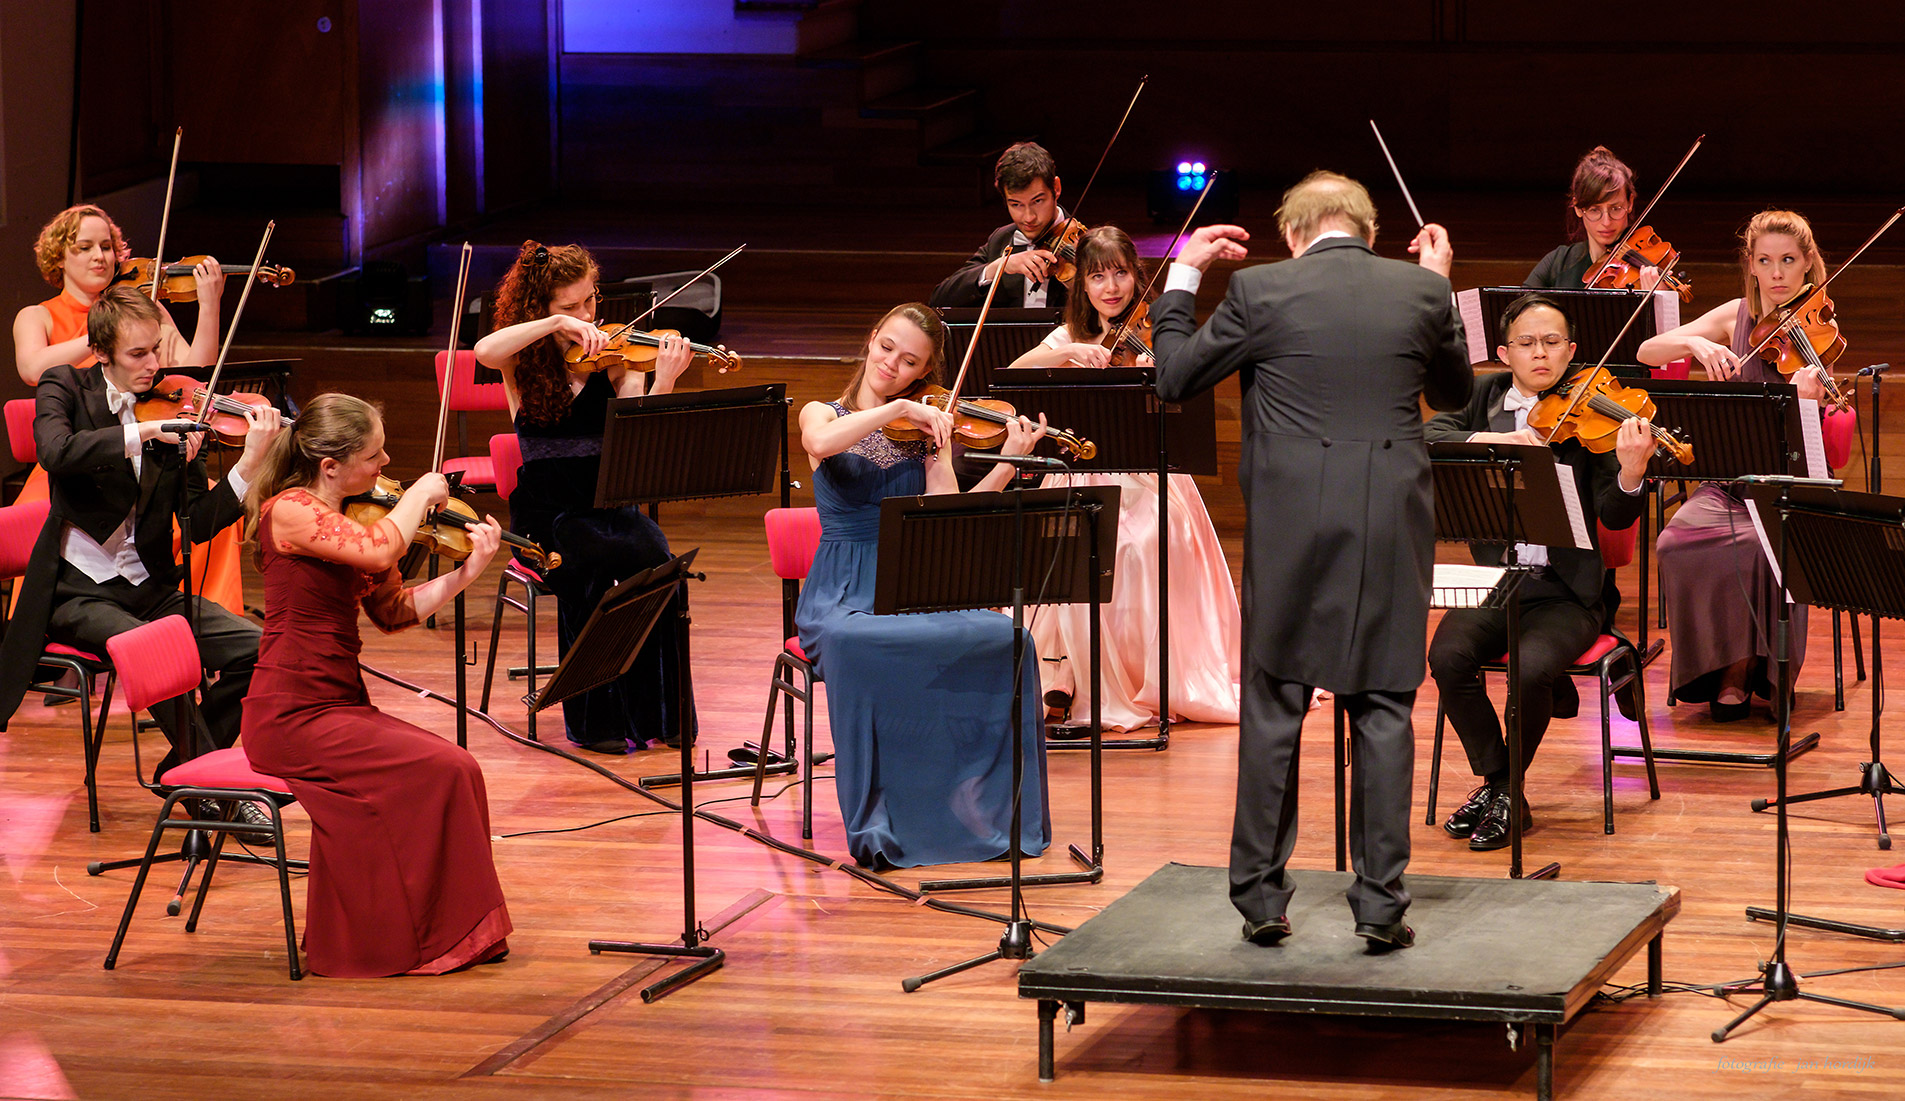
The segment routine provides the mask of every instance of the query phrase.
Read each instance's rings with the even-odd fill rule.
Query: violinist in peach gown
[[[1177,473],[1168,477],[1170,537],[1170,704],[1173,720],[1233,724],[1238,721],[1241,630],[1239,603],[1224,552],[1193,477]],[[1049,475],[1045,485],[1115,485],[1122,489],[1113,591],[1101,612],[1101,718],[1107,729],[1127,730],[1157,722],[1160,696],[1156,650],[1158,614],[1158,477],[1154,474]],[[1084,235],[1077,249],[1077,273],[1062,324],[1012,366],[1109,366],[1113,355],[1102,341],[1138,300],[1144,271],[1130,237],[1116,226],[1099,226]],[[1081,604],[1040,606],[1032,619],[1048,705],[1084,716],[1090,707],[1089,609]],[[1139,354],[1138,366],[1150,366],[1149,356]]]

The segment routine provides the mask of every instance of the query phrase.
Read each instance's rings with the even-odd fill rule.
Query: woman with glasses
[[[1534,288],[1582,288],[1586,275],[1600,263],[1628,230],[1635,197],[1633,171],[1607,148],[1598,145],[1576,164],[1570,188],[1567,219],[1569,241],[1546,254],[1524,280],[1523,286]]]
[[[1749,513],[1734,486],[1707,482],[1694,491],[1662,531],[1658,543],[1662,595],[1672,629],[1671,688],[1676,701],[1711,701],[1712,719],[1724,722],[1747,717],[1751,695],[1772,699],[1771,641],[1780,592]],[[1692,321],[1642,342],[1637,354],[1642,363],[1660,365],[1687,355],[1698,362],[1712,379],[1795,384],[1799,398],[1820,399],[1824,388],[1815,369],[1805,368],[1788,379],[1762,357],[1744,358],[1752,346],[1750,335],[1760,317],[1793,297],[1806,283],[1823,283],[1827,272],[1808,220],[1792,211],[1769,210],[1755,215],[1742,233],[1743,294]],[[1806,608],[1793,606],[1790,663],[1793,678],[1803,664],[1806,644]]]

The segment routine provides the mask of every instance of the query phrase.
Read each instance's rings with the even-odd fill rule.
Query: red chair
[[[31,398],[11,399],[5,403],[4,412],[5,424],[12,456],[16,462],[29,465],[36,462],[36,446],[33,434],[33,424],[36,413],[36,400]]]
[[[100,832],[96,772],[113,689],[115,670],[104,657],[58,643],[44,643],[32,689],[52,697],[75,700],[79,705],[91,833]],[[44,500],[0,508],[0,579],[19,583],[27,571],[33,548],[47,520],[51,502]],[[103,693],[96,719],[90,707],[96,678],[104,675]],[[31,402],[8,402],[7,416],[11,426],[14,406]],[[67,672],[73,675],[73,686],[59,683]],[[0,601],[0,622],[4,621],[5,603]]]
[[[804,707],[804,736],[800,738],[802,790],[802,839],[812,839],[811,776],[816,762],[813,741],[813,710],[814,686],[821,681],[820,674],[804,652],[792,624],[801,584],[807,578],[822,534],[817,508],[775,508],[765,514],[765,525],[772,569],[783,581],[783,630],[787,632],[782,653],[776,659],[770,685],[762,737],[758,748],[751,805],[758,806],[767,767],[776,710],[782,694],[789,699],[784,714],[786,756],[791,759],[797,747],[793,703],[798,700]]]
[[[488,711],[496,662],[500,628],[505,608],[513,608],[524,613],[527,621],[527,654],[525,667],[512,667],[506,670],[507,679],[527,678],[529,693],[535,693],[537,676],[552,674],[556,666],[538,666],[537,661],[537,606],[539,597],[549,595],[549,591],[539,572],[518,559],[512,559],[505,567],[499,583],[479,710]],[[496,493],[507,501],[516,489],[521,460],[520,442],[514,433],[493,435],[490,440],[490,456],[494,463]],[[537,741],[535,709],[529,709],[526,722],[527,737]],[[512,583],[522,588],[523,596],[519,599],[508,594]]]
[[[497,486],[497,472],[494,454],[468,455],[468,414],[472,412],[508,412],[508,402],[503,382],[478,383],[474,379],[476,360],[473,351],[461,350],[456,353],[454,373],[450,383],[449,408],[457,417],[457,457],[446,459],[442,472],[447,476],[460,473],[462,485],[486,489]],[[448,351],[439,351],[435,357],[436,380],[441,393]]]
[[[1614,756],[1611,735],[1611,706],[1614,694],[1631,685],[1651,798],[1658,801],[1660,795],[1648,721],[1642,663],[1638,650],[1622,634],[1602,633],[1563,674],[1572,677],[1594,677],[1599,681],[1601,702],[1601,751],[1603,771],[1604,833],[1614,834],[1612,783]],[[1638,523],[1616,531],[1598,525],[1603,563],[1611,570],[1627,565],[1633,559]],[[1444,738],[1445,714],[1438,701],[1425,824],[1435,825],[1441,751]],[[1492,672],[1507,673],[1506,654],[1499,661],[1482,664],[1481,675]]]
[[[301,979],[288,872],[294,863],[286,858],[281,806],[294,801],[285,782],[253,770],[240,747],[206,753],[172,768],[152,788],[164,796],[158,818],[103,967],[113,970],[152,864],[180,858],[177,854],[157,855],[163,834],[173,829],[217,834],[184,930],[194,933],[227,836],[235,833],[271,840],[276,860],[249,858],[252,862],[275,864],[278,873],[290,978]],[[185,618],[174,614],[108,639],[107,649],[116,667],[122,669],[121,685],[128,714],[132,715],[135,755],[137,761],[137,713],[198,688],[203,675],[197,643]],[[175,805],[187,799],[220,801],[226,809],[220,819],[172,817]],[[268,810],[269,829],[230,818],[231,808],[241,801],[253,801]],[[182,897],[174,896],[167,913],[176,915]],[[87,869],[95,876],[111,865],[95,863]]]

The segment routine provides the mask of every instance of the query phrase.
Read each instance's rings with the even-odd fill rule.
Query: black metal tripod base
[[[997,949],[991,952],[924,975],[901,980],[903,992],[913,993],[926,984],[993,962],[1003,960],[1023,960],[1032,958],[1035,953],[1032,944],[1032,924],[1028,919],[1014,918],[1008,922]]]
[[[1882,762],[1874,761],[1861,763],[1861,781],[1858,785],[1788,796],[1784,802],[1788,805],[1848,796],[1864,795],[1873,798],[1877,832],[1877,847],[1882,850],[1890,850],[1891,844],[1883,800],[1886,795],[1905,795],[1905,789],[1892,780],[1888,771]],[[1780,805],[1778,799],[1755,799],[1750,806],[1756,812]]]
[[[1049,873],[1019,877],[1021,887],[1048,886],[1102,882],[1103,870],[1101,861],[1093,858],[1075,845],[1070,845],[1067,850],[1072,859],[1081,866],[1082,871],[1069,873]],[[950,891],[1000,888],[1010,887],[1013,881],[1010,875],[920,882],[918,889],[927,893]]]
[[[152,864],[184,862],[185,868],[177,889],[167,904],[166,911],[168,916],[176,916],[181,912],[183,900],[199,867],[212,857],[212,845],[205,831],[194,829],[185,833],[178,851],[153,857]],[[109,871],[140,867],[145,862],[143,857],[106,861],[95,861],[86,865],[89,876],[97,876]],[[275,860],[263,858],[249,853],[228,854],[220,856],[221,861],[234,861],[276,867]],[[303,861],[293,861],[288,865],[295,868],[307,866]]]
[[[1531,872],[1518,875],[1511,874],[1511,878],[1526,880],[1548,880],[1557,879],[1561,870],[1561,865],[1557,862],[1551,862]]]
[[[1803,992],[1799,988],[1796,976],[1785,961],[1775,961],[1766,965],[1761,998],[1727,1024],[1711,1033],[1711,1039],[1716,1043],[1724,1042],[1735,1029],[1769,1005],[1777,1002],[1799,1000],[1810,1001],[1889,1016],[1898,1020],[1905,1020],[1905,1010]]]
[[[706,945],[666,944],[603,940],[591,940],[588,946],[591,953],[613,952],[695,959],[694,963],[659,980],[639,991],[643,1003],[651,1003],[678,988],[720,969],[724,965],[725,954],[722,949]]]
[[[756,774],[756,766],[747,765],[697,772],[692,775],[695,783],[733,779],[752,779]],[[680,773],[670,773],[640,777],[637,782],[640,787],[646,788],[679,786],[683,780]],[[776,763],[770,762],[765,769],[765,774],[777,776],[797,773],[799,768],[798,762],[789,760]]]
[[[1890,943],[1905,943],[1905,929],[1889,929],[1789,913],[1786,918],[1788,925],[1839,933]],[[1778,915],[1774,909],[1763,907],[1747,907],[1745,912],[1748,920],[1775,922]]]

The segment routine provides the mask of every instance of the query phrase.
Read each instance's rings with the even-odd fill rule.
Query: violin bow
[[[1423,228],[1425,222],[1408,188],[1375,120],[1371,117],[1369,124],[1381,150],[1416,221],[1419,229]]]
[[[718,269],[746,248],[747,244],[743,243],[715,262],[683,283],[638,316],[618,327],[608,334],[610,340],[645,319],[695,283]]]
[[[244,285],[211,375],[205,386],[206,400],[200,403],[197,423],[202,426],[208,426],[211,419],[216,398],[216,387],[219,381],[247,302],[275,228],[275,220],[267,222],[252,266]]]
[[[1623,236],[1623,246],[1632,234],[1634,228],[1645,224],[1648,216],[1704,141],[1705,135],[1701,134],[1696,140],[1639,214],[1629,222],[1629,229]],[[1621,249],[1611,249],[1598,268],[1584,282],[1584,286],[1591,286],[1619,257]]]
[[[1163,271],[1172,263],[1172,255],[1180,241],[1191,225],[1216,179],[1217,173],[1213,171],[1206,179],[1205,187],[1201,191],[1186,218],[1164,252],[1163,260],[1152,273],[1143,290],[1134,300],[1132,307],[1126,311],[1126,320],[1118,323],[1108,335],[1113,337],[1108,346],[1114,349],[1124,340],[1130,317],[1135,315],[1137,304],[1148,301],[1151,293]]]
[[[1001,280],[995,279],[989,286],[978,317],[962,358],[961,365],[948,395],[947,412],[954,413],[958,409],[960,391],[969,366],[972,360],[991,305]],[[1001,255],[1002,259],[1011,255],[1013,248],[1009,243]]]
[[[458,274],[453,301],[449,339],[441,388],[438,425],[436,429],[431,470],[441,473],[446,443],[447,419],[451,395],[457,373],[456,368],[460,327],[473,251],[471,244],[466,241],[461,248]]]
[[[1803,290],[1790,301],[1796,303],[1823,292],[1837,277],[1854,264],[1871,245],[1905,215],[1905,206],[1893,212],[1891,216],[1869,236],[1865,242],[1818,286]],[[1741,359],[1749,360],[1760,353],[1785,327],[1786,322],[1776,327]],[[1793,309],[1792,315],[1797,315],[1798,309]]]
[[[183,129],[182,124],[175,132],[175,140],[171,158],[161,222],[154,254],[154,268],[153,279],[147,293],[156,301],[159,296],[159,289],[164,277],[164,245],[169,223],[169,216],[181,146]]]
[[[1082,208],[1083,200],[1089,195],[1091,188],[1108,157],[1109,153],[1116,143],[1137,102],[1148,82],[1148,73],[1142,77],[1113,133],[1107,142],[1096,165],[1087,180],[1085,187],[1080,191],[1078,202],[1074,204],[1072,214],[1067,217],[1068,221],[1076,217],[1078,210]]]

